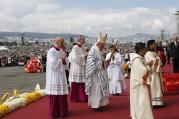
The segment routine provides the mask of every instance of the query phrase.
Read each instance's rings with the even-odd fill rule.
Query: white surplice
[[[110,94],[113,94],[122,93],[122,89],[125,89],[126,87],[124,79],[121,68],[120,66],[121,66],[122,61],[120,53],[116,52],[114,54],[114,59],[110,61],[109,66],[108,64],[107,70],[109,82],[109,88]],[[106,62],[108,60],[110,60],[111,54],[111,52],[109,52],[106,56],[106,60],[105,58]]]
[[[151,89],[152,101],[152,105],[154,106],[158,106],[163,105],[163,98],[162,100],[163,94],[163,86],[162,82],[161,69],[161,61],[159,57],[158,57],[154,51],[148,51],[145,56],[146,63],[147,62],[153,61],[154,62],[151,68]],[[158,65],[156,69],[154,69],[154,65],[157,59],[159,60],[159,61]]]
[[[64,57],[65,52],[62,50],[58,50],[60,51],[56,50],[53,46],[48,52],[47,54],[46,73],[46,93],[49,95],[65,95],[69,93],[68,88],[66,76],[64,66],[62,63],[62,62],[61,58]]]
[[[86,79],[85,75],[85,71],[86,59],[84,53],[85,55],[85,51],[83,47],[79,47],[78,45],[75,45],[72,50],[69,58],[70,60],[71,65],[70,65],[69,80],[70,82],[83,83],[84,83]]]
[[[150,94],[150,90],[148,86],[150,85],[150,80],[149,82],[150,76],[149,76],[147,80],[147,84],[143,84],[144,80],[143,77],[146,73],[148,69],[146,65],[145,61],[143,57],[135,53],[131,53],[130,55],[131,61],[131,68],[130,85],[130,103],[131,115],[132,119],[151,119],[155,118],[153,116],[151,103]]]

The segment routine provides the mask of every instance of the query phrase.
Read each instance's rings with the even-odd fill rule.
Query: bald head
[[[79,42],[82,46],[85,42],[85,37],[82,35],[81,34],[79,39],[78,40],[78,44]]]
[[[59,47],[63,46],[64,40],[64,38],[56,38],[54,41],[55,45],[58,47]]]

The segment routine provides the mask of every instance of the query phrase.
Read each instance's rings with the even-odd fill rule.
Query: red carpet
[[[162,69],[163,73],[172,73],[173,69],[173,68],[172,64],[167,64],[163,66]]]
[[[110,97],[110,104],[106,107],[104,112],[95,112],[91,110],[90,109],[87,105],[87,103],[81,102],[70,102],[69,100],[69,116],[65,118],[68,119],[130,119],[130,115],[129,96],[129,92],[126,91],[122,96],[114,96]],[[41,99],[30,104],[23,108],[21,108],[11,113],[2,119],[50,119],[50,117],[48,115],[48,101],[47,97],[45,97]],[[155,119],[179,119],[179,111],[178,113],[179,107],[179,92],[178,92],[174,94],[168,94],[164,97],[164,101],[165,105],[163,108],[154,109],[154,115]],[[127,80],[127,83],[129,83],[129,80]]]

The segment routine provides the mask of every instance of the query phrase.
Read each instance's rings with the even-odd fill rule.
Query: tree
[[[70,39],[70,43],[74,43],[74,40],[71,36]]]
[[[15,41],[13,41],[12,44],[13,46],[17,46],[17,42]]]
[[[39,45],[39,41],[37,40],[36,39],[35,45]]]
[[[0,46],[4,45],[3,44],[2,40],[1,42],[0,40]]]
[[[24,47],[25,44],[24,39],[25,33],[21,33],[20,36],[21,34],[21,42]]]

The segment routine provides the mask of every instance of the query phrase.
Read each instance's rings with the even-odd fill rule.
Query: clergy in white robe
[[[102,51],[105,45],[107,34],[106,36],[102,36],[101,32],[98,38],[98,39],[98,40],[96,44],[94,44],[90,50],[87,58],[86,71],[86,75],[87,79],[85,83],[85,91],[88,96],[88,105],[95,111],[102,111],[102,108],[100,107],[107,105],[109,102],[108,95],[109,97],[109,83],[107,77],[107,72],[104,63],[105,62],[104,58],[102,54]]]
[[[112,45],[111,47],[110,45],[110,52],[106,55],[106,59],[105,59],[109,64],[107,68],[108,77],[109,83],[109,88],[110,94],[117,95],[117,96],[121,94],[123,89],[127,88],[126,87],[124,79],[122,72],[121,66],[122,62],[121,56],[119,52],[117,52],[117,50],[115,46],[116,45]]]
[[[137,43],[135,47],[136,53],[132,53],[130,54],[131,62],[131,67],[130,84],[130,110],[131,118],[134,119],[152,119],[154,118],[153,115],[151,103],[150,92],[149,86],[150,84],[150,72],[143,57],[146,51],[144,47],[145,47],[145,44],[143,43]]]
[[[50,113],[49,113],[52,118],[56,118],[63,117],[67,116],[68,112],[67,95],[69,93],[68,88],[67,81],[65,73],[64,66],[66,57],[66,53],[60,48],[63,46],[64,40],[63,38],[57,38],[55,41],[55,45],[51,48],[49,50],[47,54],[46,79],[46,94],[49,95],[49,101],[50,105],[49,108]]]
[[[151,68],[151,86],[150,90],[151,88],[152,104],[154,106],[162,106],[163,104],[163,98],[162,100],[163,94],[163,86],[162,82],[161,67],[161,61],[159,57],[157,55],[155,51],[156,46],[155,45],[155,40],[149,40],[147,43],[149,50],[146,54],[145,57],[146,62],[147,62],[153,61],[153,64]]]
[[[87,95],[85,93],[85,83],[86,79],[85,75],[86,61],[87,54],[84,48],[84,46],[82,46],[85,42],[85,38],[84,36],[80,36],[80,38],[76,44],[73,48],[71,52],[71,57],[70,61],[71,63],[69,75],[69,80],[71,84],[70,92],[71,100],[72,101],[80,102],[83,101],[87,101]]]

